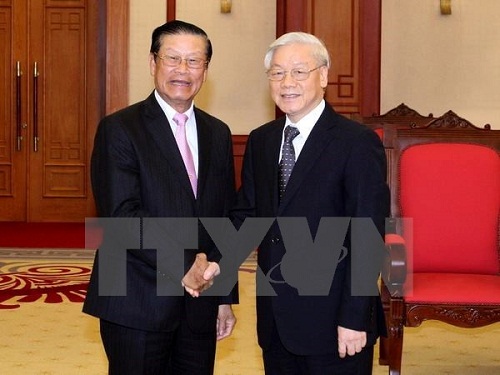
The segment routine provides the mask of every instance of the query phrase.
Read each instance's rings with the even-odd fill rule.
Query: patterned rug
[[[21,307],[21,303],[40,301],[47,303],[60,303],[64,301],[77,302],[83,302],[89,279],[95,250],[55,249],[0,249],[0,309],[16,309]]]
[[[16,309],[21,307],[21,303],[40,301],[47,303],[60,303],[64,301],[75,302],[83,302],[89,281],[95,250],[56,249],[0,249],[0,309]],[[252,253],[240,267],[240,271],[254,273],[256,262],[256,254]]]
[[[9,338],[0,343],[0,374],[19,375],[33,374],[58,375],[103,375],[107,373],[107,363],[100,339],[98,320],[81,312],[83,299],[95,251],[87,250],[8,249],[0,247],[0,325],[4,337]],[[476,329],[461,329],[430,321],[419,327],[406,330],[403,361],[403,374],[408,375],[500,375],[500,323]],[[238,322],[232,336],[218,344],[215,375],[263,375],[261,352],[256,340],[255,297],[255,253],[240,266],[239,278],[240,304],[233,306]],[[377,346],[376,349],[373,375],[388,375],[387,367],[377,365]]]

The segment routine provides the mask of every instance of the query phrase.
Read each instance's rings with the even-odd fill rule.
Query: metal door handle
[[[20,61],[17,61],[16,64],[16,121],[16,150],[21,152],[22,144],[22,123],[21,114],[22,109],[21,86],[21,78],[22,74],[21,65]]]
[[[38,131],[39,131],[38,126],[38,78],[39,74],[38,67],[38,63],[34,61],[33,80],[33,142],[34,152],[38,152],[38,144],[39,140]]]

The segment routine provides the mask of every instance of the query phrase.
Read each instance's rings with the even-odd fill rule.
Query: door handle
[[[38,152],[38,144],[39,140],[38,131],[39,131],[38,126],[38,78],[39,74],[38,67],[38,63],[34,61],[33,78],[33,142],[34,152]]]
[[[22,144],[22,122],[21,115],[22,108],[21,85],[21,79],[22,75],[21,64],[19,60],[16,63],[16,121],[16,150],[21,152]]]

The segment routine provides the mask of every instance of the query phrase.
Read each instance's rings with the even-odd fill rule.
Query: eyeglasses
[[[282,81],[285,77],[288,72],[292,78],[297,81],[302,81],[308,79],[310,75],[310,73],[325,65],[321,65],[317,67],[310,70],[306,70],[303,68],[298,68],[287,71],[280,69],[271,69],[266,72],[267,76],[270,81]]]
[[[163,66],[170,67],[177,67],[181,65],[182,61],[186,61],[188,67],[194,69],[198,69],[202,68],[207,65],[208,61],[200,58],[191,57],[185,58],[180,57],[182,56],[164,55],[160,55],[154,52],[154,55],[158,57],[162,61]]]

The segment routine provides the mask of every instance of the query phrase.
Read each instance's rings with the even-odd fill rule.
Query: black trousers
[[[270,347],[263,351],[263,356],[265,375],[371,375],[373,366],[373,346],[366,347],[359,353],[353,356],[347,356],[341,359],[338,354],[337,348],[332,348],[332,353],[317,355],[309,355],[305,356],[293,354],[284,347],[279,337],[278,332],[274,329],[272,342]]]
[[[213,375],[216,346],[216,338],[215,333],[201,333],[192,332],[184,320],[174,332],[162,332],[144,331],[118,325],[101,319],[100,328],[102,340],[109,364],[109,375]]]

